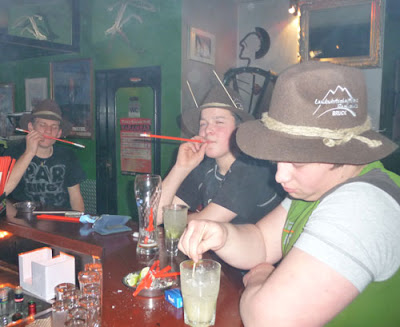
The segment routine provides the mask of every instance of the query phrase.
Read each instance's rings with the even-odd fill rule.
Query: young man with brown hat
[[[289,195],[275,210],[254,225],[235,225],[205,221],[191,221],[181,239],[179,248],[196,261],[208,250],[213,250],[228,263],[242,269],[251,269],[243,278],[245,287],[240,304],[241,316],[246,327],[269,326],[304,326],[308,327],[321,326],[397,326],[400,320],[400,269],[400,244],[397,233],[400,227],[400,176],[386,170],[379,160],[387,156],[397,148],[395,144],[372,129],[367,113],[367,96],[363,73],[360,69],[313,61],[291,66],[279,76],[272,96],[270,110],[259,120],[242,124],[237,131],[237,143],[241,150],[256,158],[277,161],[276,181],[280,183]]]
[[[158,223],[162,223],[162,206],[172,203],[187,205],[193,213],[189,214],[189,219],[210,219],[216,221],[231,222],[236,224],[247,223],[254,223],[277,206],[283,200],[282,195],[276,191],[280,189],[273,179],[273,172],[268,162],[256,160],[239,153],[240,152],[232,141],[237,127],[242,122],[254,119],[244,108],[239,95],[234,90],[217,85],[210,89],[199,107],[183,112],[182,119],[185,128],[194,135],[194,139],[202,141],[203,143],[186,142],[180,146],[176,162],[164,181],[162,186],[163,190],[159,206]]]
[[[55,145],[56,140],[44,137],[47,135],[56,138],[68,135],[72,128],[71,124],[62,117],[61,109],[54,100],[46,99],[41,101],[33,108],[32,113],[23,115],[20,120],[20,127],[29,131],[25,142],[9,148],[5,154],[17,159],[5,189],[5,192],[18,201],[36,201],[46,208],[71,209],[84,212],[84,204],[80,189],[80,183],[86,179],[85,174],[73,151],[64,147]]]

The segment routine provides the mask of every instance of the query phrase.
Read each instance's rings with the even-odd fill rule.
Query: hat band
[[[59,120],[61,121],[62,119],[63,118],[59,115],[51,111],[42,111],[34,113],[33,112],[33,116],[38,116],[45,115],[54,116]]]
[[[366,137],[361,136],[359,135],[371,129],[371,125],[369,117],[366,120],[363,125],[357,126],[352,128],[331,130],[332,129],[304,126],[288,125],[278,121],[268,116],[268,113],[264,113],[261,120],[265,127],[271,130],[296,136],[315,137],[323,138],[324,145],[328,147],[332,147],[346,143],[353,139],[356,139],[372,148],[382,145],[382,142],[378,140],[372,140]]]

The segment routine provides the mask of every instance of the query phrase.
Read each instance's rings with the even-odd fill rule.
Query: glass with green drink
[[[178,252],[178,246],[179,240],[187,224],[188,207],[184,205],[175,204],[171,204],[163,207],[163,218],[165,234],[165,243],[166,249],[168,254],[172,255],[176,255]]]

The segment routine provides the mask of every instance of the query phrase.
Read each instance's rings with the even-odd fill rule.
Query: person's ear
[[[57,138],[60,138],[62,134],[62,129],[60,128],[57,134]]]
[[[29,122],[28,125],[28,129],[30,132],[34,130],[32,122]]]

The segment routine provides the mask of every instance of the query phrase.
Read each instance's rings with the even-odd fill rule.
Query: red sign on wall
[[[152,169],[152,153],[151,140],[148,138],[139,137],[141,133],[151,133],[151,119],[143,118],[121,118],[120,120],[121,164],[121,172],[151,173]]]

